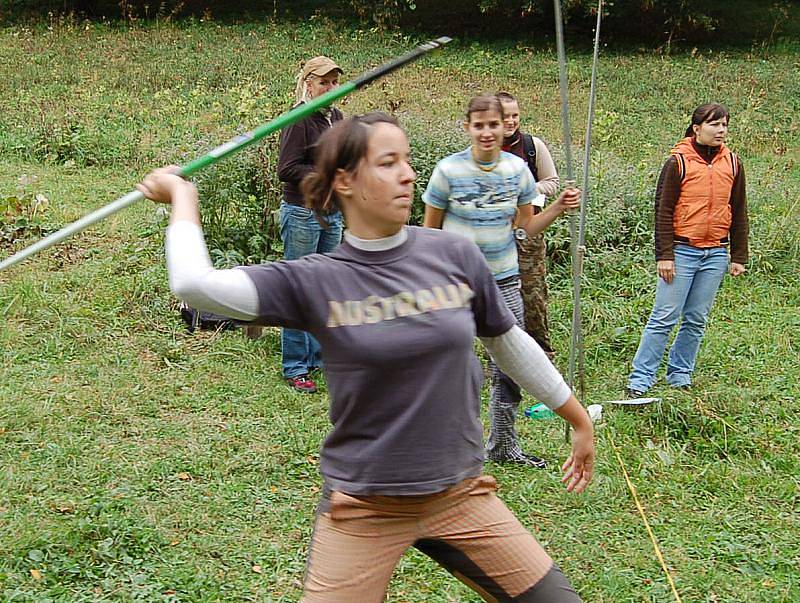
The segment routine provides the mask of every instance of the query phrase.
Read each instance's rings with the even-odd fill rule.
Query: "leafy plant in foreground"
[[[29,187],[36,182],[36,178],[24,175],[19,178],[16,193],[12,195],[0,198],[0,245],[8,247],[27,235],[41,236],[45,230],[42,216],[47,209],[49,202],[48,198],[42,193],[32,193]]]

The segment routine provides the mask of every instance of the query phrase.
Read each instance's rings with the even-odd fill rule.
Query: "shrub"
[[[552,31],[553,3],[548,0],[474,0],[470,2],[446,3],[430,0],[350,0],[346,3],[333,3],[320,0],[255,0],[237,5],[218,0],[47,0],[38,3],[28,0],[9,0],[0,11],[0,20],[27,15],[33,17],[46,13],[76,15],[96,18],[121,19],[130,23],[151,19],[196,16],[204,19],[226,17],[252,17],[256,15],[309,17],[321,14],[347,20],[353,17],[382,29],[405,27],[446,32],[452,35],[486,34],[507,36],[512,22],[516,31]],[[774,35],[782,18],[777,14],[789,10],[787,0],[779,0],[768,3],[758,0],[747,0],[734,4],[720,0],[616,0],[604,2],[605,33],[614,37],[657,40],[668,43],[679,37],[706,37],[724,22],[728,30],[746,30],[751,40],[758,29],[758,35]],[[593,27],[598,0],[562,0],[562,12],[573,27],[587,31]]]
[[[745,0],[734,4],[720,0],[614,0],[604,2],[604,38],[654,40],[669,46],[674,40],[707,41],[713,36],[729,43],[735,38],[748,41],[768,36],[772,40],[778,32],[791,37],[790,7],[786,0],[767,2],[760,0]],[[358,15],[380,27],[407,26],[433,31],[444,31],[452,35],[469,35],[516,36],[515,32],[552,32],[553,4],[550,0],[475,0],[471,2],[451,3],[417,0],[351,0],[350,4]],[[562,0],[562,14],[572,30],[592,31],[596,18],[597,0]]]
[[[277,213],[280,201],[280,189],[275,172],[277,161],[277,138],[271,138],[258,148],[246,150],[197,174],[195,179],[201,201],[201,218],[211,257],[215,265],[222,268],[274,260],[280,258],[282,247],[277,222]]]
[[[36,183],[36,178],[24,175],[19,178],[16,193],[12,195],[0,198],[0,246],[9,247],[22,238],[28,236],[41,236],[45,229],[43,218],[49,204],[47,197],[41,193],[35,194],[31,191],[31,186]]]

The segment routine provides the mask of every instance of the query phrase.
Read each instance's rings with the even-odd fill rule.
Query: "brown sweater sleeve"
[[[746,182],[744,170],[741,162],[737,155],[738,167],[737,174],[733,184],[730,202],[732,213],[732,221],[729,234],[731,261],[735,263],[746,264],[748,260],[748,242],[749,224],[746,199]]]
[[[674,244],[674,229],[673,220],[675,207],[680,193],[680,178],[677,159],[671,156],[663,167],[658,180],[655,198],[655,246],[656,260],[674,260],[673,248]]]
[[[313,170],[313,165],[307,156],[308,138],[308,118],[288,127],[281,132],[278,164],[277,172],[279,179],[284,182],[298,186],[305,176]]]

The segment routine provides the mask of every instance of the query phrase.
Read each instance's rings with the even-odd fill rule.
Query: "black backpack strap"
[[[732,173],[734,181],[735,181],[738,174],[739,167],[739,163],[737,155],[731,152],[730,157],[732,169]]]
[[[538,181],[537,154],[535,143],[532,136],[526,133],[523,133],[523,148],[529,168],[532,173],[534,180]]]

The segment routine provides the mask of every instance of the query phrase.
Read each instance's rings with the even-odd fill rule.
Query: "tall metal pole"
[[[420,45],[414,49],[346,83],[307,103],[302,104],[248,133],[240,135],[200,157],[179,168],[179,174],[186,177],[248,146],[269,135],[301,120],[352,92],[414,60],[426,53],[451,41],[450,37],[441,37]],[[144,199],[144,195],[135,189],[116,200],[51,234],[28,247],[0,262],[0,272],[53,245],[66,239],[99,221],[116,213],[138,201]]]
[[[585,348],[583,338],[581,306],[580,308],[583,265],[586,250],[585,243],[586,217],[588,212],[589,196],[590,153],[596,94],[597,72],[599,53],[600,31],[602,18],[603,0],[598,0],[597,15],[595,34],[590,92],[586,131],[585,135],[582,192],[583,197],[580,212],[580,222],[578,242],[579,268],[579,277],[575,283],[573,305],[574,319],[579,325],[577,342],[578,354],[579,391],[582,399],[585,395]]]
[[[560,0],[554,0],[554,11],[556,34],[556,40],[559,69],[559,77],[561,104],[562,133],[566,168],[566,185],[571,186],[575,184],[572,156],[569,114],[567,69],[564,45],[563,23]],[[573,287],[573,292],[580,277],[579,272],[578,241],[578,216],[573,212],[570,216],[569,228],[570,233]],[[576,305],[573,297],[573,313],[571,329],[571,338],[567,382],[574,392],[575,360],[575,352],[578,336],[579,325],[575,309]]]
[[[584,151],[584,169],[582,191],[582,200],[579,218],[573,213],[570,218],[571,260],[573,287],[573,308],[567,382],[575,391],[575,377],[576,355],[580,357],[579,369],[580,393],[582,398],[585,389],[584,376],[584,358],[580,303],[582,270],[585,251],[585,229],[586,209],[588,201],[588,185],[591,132],[593,119],[601,17],[602,13],[602,0],[598,0],[598,6],[588,120]],[[574,184],[574,174],[571,150],[571,136],[569,123],[567,70],[564,46],[563,21],[560,0],[554,0],[554,11],[559,69],[559,77],[564,148],[567,177],[567,184]],[[569,440],[569,424],[565,429],[565,438]]]

